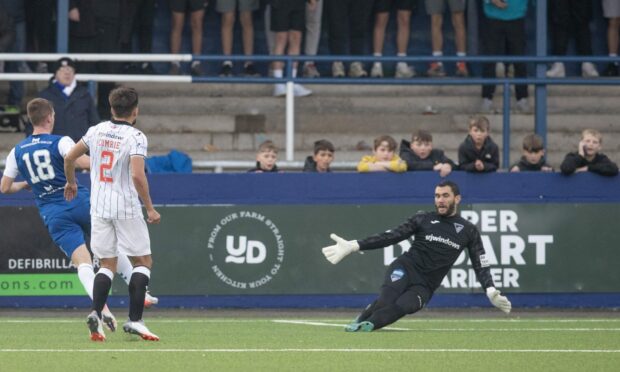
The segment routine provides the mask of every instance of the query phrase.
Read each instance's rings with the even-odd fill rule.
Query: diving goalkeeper
[[[475,272],[491,303],[505,313],[509,313],[511,309],[511,302],[495,288],[478,229],[471,223],[458,215],[457,211],[461,198],[458,185],[450,181],[443,181],[436,186],[434,197],[436,212],[420,212],[393,230],[368,237],[364,239],[347,241],[334,234],[330,237],[337,243],[322,249],[323,254],[332,264],[336,264],[352,252],[376,249],[392,245],[411,237],[415,237],[411,248],[392,262],[387,271],[378,298],[364,309],[360,315],[344,329],[349,332],[376,330],[391,324],[406,315],[415,313],[426,305],[462,251],[467,248]]]

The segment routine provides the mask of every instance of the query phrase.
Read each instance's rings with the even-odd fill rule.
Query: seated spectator
[[[335,150],[334,146],[330,141],[326,140],[319,140],[314,143],[314,154],[307,157],[304,165],[303,172],[317,172],[321,173],[326,172],[331,172],[330,165],[334,159]]]
[[[72,59],[64,57],[56,62],[55,74],[48,87],[39,92],[38,97],[43,98],[53,103],[55,114],[55,123],[52,134],[71,137],[74,142],[78,142],[90,127],[99,123],[100,119],[92,97],[90,95],[87,88],[78,84],[75,77],[76,71],[75,63]],[[26,136],[31,135],[33,128],[29,122],[26,126]]]
[[[399,173],[405,172],[408,169],[406,163],[397,155],[395,153],[397,146],[396,140],[388,135],[384,135],[374,139],[374,148],[373,155],[364,156],[358,164],[357,168],[358,172],[383,172],[387,171]]]
[[[247,171],[251,173],[276,172],[280,172],[276,164],[278,152],[278,149],[275,145],[271,140],[267,140],[260,144],[256,157],[256,167]]]
[[[547,164],[544,157],[545,153],[543,139],[537,134],[532,133],[525,136],[523,140],[522,151],[522,156],[519,162],[513,165],[510,170],[511,172],[530,171],[552,172],[553,168]]]
[[[417,130],[412,135],[411,142],[403,139],[401,142],[400,153],[400,157],[406,162],[408,171],[419,171],[423,170],[432,171],[438,171],[441,177],[446,177],[457,166],[453,161],[445,156],[443,150],[433,149],[432,136],[430,132],[423,130]]]
[[[465,18],[466,0],[425,0],[425,4],[428,15],[431,17],[431,31],[432,53],[433,57],[439,57],[443,56],[443,20],[446,7],[449,7],[451,15],[451,21],[454,31],[454,35],[457,53],[458,57],[466,57],[466,35]],[[442,62],[432,62],[426,74],[430,77],[444,77],[446,74]],[[456,67],[456,77],[467,77],[469,74],[465,61],[458,61]]]
[[[458,153],[459,159],[459,169],[470,172],[495,172],[499,166],[499,151],[498,147],[489,135],[490,129],[490,124],[488,118],[484,116],[475,116],[469,119],[469,131],[468,135],[464,141],[459,147]]]
[[[592,16],[593,0],[549,0],[548,4],[550,39],[552,43],[552,55],[557,56],[561,56],[565,55],[568,49],[570,35],[574,36],[576,52],[581,56],[592,56],[592,41],[590,27],[590,23]],[[556,61],[546,73],[547,77],[561,78],[565,76],[565,70],[564,63]],[[582,76],[587,78],[598,77],[599,75],[593,63],[584,61],[581,65]]]
[[[192,54],[197,55],[202,55],[203,26],[203,22],[205,11],[208,1],[206,0],[170,0],[169,2],[171,13],[170,50],[172,54],[176,54],[180,53],[182,44],[182,35],[185,21],[186,11],[190,12],[191,40],[191,46]],[[195,76],[201,76],[203,72],[200,61],[193,61],[191,65],[191,74]],[[170,66],[169,74],[174,75],[181,74],[181,66],[179,61],[173,61]]]
[[[234,28],[236,13],[238,9],[242,33],[243,54],[247,56],[254,54],[254,35],[253,12],[259,8],[259,0],[217,0],[216,5],[216,9],[221,15],[221,35],[222,51],[224,55],[228,56],[232,55],[233,50]],[[261,75],[256,69],[252,61],[245,61],[244,66],[243,76],[248,77],[257,77]],[[220,77],[229,77],[233,76],[233,61],[225,60],[222,65],[219,74]]]
[[[617,164],[613,162],[605,155],[600,152],[602,145],[602,136],[599,131],[592,129],[585,129],[582,133],[577,152],[571,152],[566,155],[561,165],[561,172],[566,175],[581,172],[585,172],[589,171],[595,173],[605,176],[615,176],[619,173]]]
[[[620,1],[616,0],[602,0],[603,11],[604,17],[608,19],[607,38],[609,57],[618,57],[619,42],[620,36]],[[619,76],[619,62],[610,62],[607,67],[605,74],[607,76]]]
[[[397,34],[396,38],[397,50],[397,56],[402,57],[406,57],[411,32],[410,27],[410,22],[413,9],[416,7],[415,1],[409,0],[402,0],[398,1],[390,0],[377,0],[374,5],[375,21],[373,32],[373,56],[382,57],[387,26],[389,19],[391,8],[397,7]],[[395,76],[397,78],[410,78],[416,75],[414,69],[405,62],[397,62]],[[382,62],[375,62],[371,70],[371,77],[383,78],[383,70]]]

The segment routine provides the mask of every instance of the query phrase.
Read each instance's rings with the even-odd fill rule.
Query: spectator
[[[455,42],[458,57],[466,57],[466,39],[465,18],[464,13],[466,6],[466,0],[425,0],[426,9],[428,14],[431,18],[431,30],[432,54],[435,58],[443,56],[443,19],[447,3],[451,13],[451,20],[455,34]],[[427,72],[429,77],[444,77],[446,74],[442,62],[432,62]],[[465,61],[459,61],[456,66],[456,75],[460,77],[468,77],[468,72]]]
[[[383,135],[374,139],[374,148],[373,155],[364,156],[358,164],[357,168],[358,172],[366,173],[367,172],[383,172],[388,171],[397,173],[401,173],[407,171],[407,164],[395,153],[397,146],[396,140],[388,135]]]
[[[13,44],[15,39],[15,31],[12,19],[0,3],[0,53],[6,53],[10,48]],[[4,61],[0,61],[0,73],[4,71]]]
[[[243,53],[247,56],[253,54],[254,30],[252,12],[258,9],[259,5],[259,0],[217,0],[216,5],[217,11],[221,13],[221,33],[222,51],[224,55],[232,55],[235,17],[237,7],[239,11],[239,17],[242,29]],[[256,69],[252,61],[245,61],[243,75],[247,77],[257,77],[261,75]],[[233,62],[229,60],[223,62],[219,75],[221,77],[228,77],[233,76]]]
[[[305,20],[305,34],[304,51],[305,55],[313,56],[317,55],[321,33],[321,22],[323,10],[323,4],[324,0],[315,0],[316,5],[312,6],[310,3],[306,3]],[[273,54],[275,39],[275,33],[271,31],[271,8],[269,4],[265,7],[265,29],[269,53]],[[305,61],[302,74],[304,78],[316,78],[321,76],[313,61]]]
[[[317,172],[322,173],[327,172],[331,172],[330,165],[334,159],[335,150],[334,146],[330,141],[326,140],[319,140],[314,143],[314,151],[312,156],[308,156],[305,161],[303,172]]]
[[[490,129],[489,119],[484,116],[475,116],[469,119],[469,132],[464,142],[460,145],[458,150],[459,162],[459,169],[471,172],[483,173],[484,172],[495,172],[499,166],[499,152],[498,147],[494,142],[489,135]]]
[[[548,0],[549,25],[552,43],[552,55],[561,56],[565,55],[567,51],[570,34],[574,35],[577,54],[581,56],[588,56],[592,55],[590,24],[592,16],[592,0]],[[547,76],[556,78],[565,77],[565,68],[563,62],[555,62],[547,72]],[[583,77],[598,77],[599,75],[594,65],[590,62],[583,62],[581,68]]]
[[[185,19],[186,11],[190,12],[191,42],[192,55],[202,55],[203,23],[205,9],[208,4],[207,0],[170,0],[170,7],[172,15],[170,42],[171,53],[176,54],[180,53],[182,42],[182,36]],[[193,61],[191,65],[191,74],[195,76],[200,76],[203,72],[199,61]],[[173,75],[177,75],[181,73],[181,69],[180,62],[175,61],[171,63],[169,74]]]
[[[545,152],[543,140],[539,135],[532,133],[525,136],[523,140],[522,151],[522,156],[519,162],[513,165],[510,170],[511,172],[530,171],[552,172],[553,168],[546,163],[545,158]]]
[[[96,24],[95,10],[94,6],[95,0],[75,0],[70,2],[69,19],[69,51],[72,53],[94,53],[98,52],[98,28]],[[78,62],[76,68],[83,73],[96,73],[96,64],[92,62]]]
[[[278,152],[278,149],[275,145],[271,140],[267,140],[260,144],[258,150],[256,157],[256,167],[247,171],[253,173],[276,173],[280,172],[276,164]]]
[[[286,48],[289,55],[296,56],[300,53],[303,28],[305,28],[305,7],[306,0],[271,0],[271,29],[275,34],[275,44],[273,53],[276,57],[284,54]],[[282,79],[284,63],[280,61],[274,61],[272,64],[273,77]],[[294,84],[294,95],[299,97],[311,95],[312,91],[299,84]],[[285,84],[275,84],[273,96],[283,96],[287,93]],[[293,63],[292,75],[296,78],[297,72],[297,62]],[[315,0],[307,0],[307,2],[313,6],[315,5]]]
[[[41,91],[38,96],[53,103],[55,114],[55,123],[52,134],[63,136],[69,136],[74,142],[78,142],[91,126],[96,125],[100,120],[92,98],[86,88],[78,84],[75,78],[76,68],[73,60],[65,57],[60,59],[56,65],[55,74],[48,87]],[[32,134],[33,129],[31,123],[28,123],[26,127],[26,136]]]
[[[56,15],[57,4],[57,0],[25,0],[26,31],[28,50],[34,53],[52,53],[56,52],[55,45],[56,25],[57,13]],[[48,73],[48,64],[44,62],[38,62],[36,65],[36,73]]]
[[[332,55],[365,55],[365,42],[368,22],[372,10],[373,0],[325,0],[325,9],[327,16],[329,31],[329,49]],[[368,74],[361,62],[352,62],[349,67],[349,77],[367,77]],[[345,77],[345,72],[344,64],[340,61],[335,61],[332,65],[332,77]],[[351,41],[348,43],[350,53],[347,53],[347,35]]]
[[[397,56],[402,57],[406,57],[409,42],[411,14],[416,5],[415,0],[377,0],[374,7],[375,17],[375,22],[373,32],[373,55],[378,57],[382,56],[385,37],[385,33],[389,18],[390,9],[395,6],[397,9],[397,36],[396,40],[397,48]],[[416,75],[414,69],[405,62],[398,62],[396,66],[395,78],[410,78]],[[371,70],[371,77],[383,77],[383,70],[381,62],[375,62]]]
[[[452,160],[445,156],[443,150],[433,149],[433,139],[430,132],[423,130],[417,130],[412,135],[411,142],[402,139],[400,149],[400,156],[407,165],[407,171],[438,171],[441,177],[445,177],[450,174],[453,169],[458,168]]]
[[[609,56],[612,57],[618,57],[620,25],[620,1],[616,0],[602,0],[603,11],[604,17],[608,19],[607,39]],[[617,61],[609,63],[605,72],[606,76],[619,76],[619,64]]]
[[[600,152],[602,145],[602,136],[599,131],[592,129],[584,129],[582,133],[577,152],[571,152],[566,155],[561,165],[561,172],[566,175],[582,172],[591,172],[606,176],[615,176],[619,173],[617,164],[613,162],[605,155]]]
[[[9,48],[8,53],[22,53],[26,52],[26,28],[24,0],[0,0],[0,6],[12,20],[14,36],[13,42]],[[24,85],[23,81],[10,81],[7,103],[10,106],[14,106],[10,110],[20,111],[24,94]],[[26,73],[31,72],[25,61],[13,61],[5,63],[4,71],[8,73],[17,73],[15,72]]]
[[[127,23],[122,48],[123,53],[130,53],[133,51],[132,44],[133,35],[137,33],[139,52],[143,54],[150,54],[152,51],[153,29],[155,10],[155,0],[136,0],[128,2],[129,12],[128,17],[132,21]],[[153,74],[155,73],[151,62],[131,62],[125,66],[126,71],[130,73]]]
[[[526,49],[526,40],[525,19],[529,0],[485,0],[483,5],[484,13],[486,17],[483,35],[483,55],[525,55]],[[515,87],[517,102],[516,107],[518,112],[525,113],[531,112],[528,100],[528,94],[527,85],[518,83]],[[493,101],[493,95],[495,91],[495,85],[483,85],[482,90],[482,102],[480,110],[483,113],[494,113]],[[527,73],[525,63],[514,63],[515,78],[525,78]],[[483,77],[488,78],[494,77],[495,63],[483,63]]]

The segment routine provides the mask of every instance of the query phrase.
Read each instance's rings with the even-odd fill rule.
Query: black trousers
[[[329,47],[331,54],[338,55],[361,55],[365,54],[365,47],[366,35],[369,28],[369,18],[371,14],[373,4],[373,0],[325,0],[324,5],[328,23],[329,31]],[[347,44],[351,46],[347,54]],[[346,43],[349,38],[351,43]]]
[[[525,18],[509,21],[500,20],[485,18],[486,29],[483,33],[483,55],[514,55],[516,56],[525,55],[526,51],[526,43]],[[495,63],[485,63],[483,66],[483,77],[488,78],[494,77],[495,73]],[[515,77],[520,78],[526,77],[527,71],[525,63],[514,63],[515,73]],[[520,84],[515,86],[517,100],[528,97],[527,85]],[[485,85],[482,89],[482,97],[492,99],[495,91],[495,85]]]
[[[569,37],[574,37],[577,55],[592,55],[590,23],[592,16],[592,9],[593,5],[591,0],[549,0],[548,9],[549,22],[552,44],[552,55],[565,55],[568,47]]]

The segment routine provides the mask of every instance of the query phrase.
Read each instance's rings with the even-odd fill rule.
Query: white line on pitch
[[[325,326],[338,327],[342,328],[346,326],[343,324],[338,324],[318,322],[314,321],[296,320],[271,320],[276,323],[293,324],[307,325],[320,326]],[[409,331],[412,330],[407,328],[389,327],[385,327],[382,329],[391,330],[405,331]]]
[[[620,353],[620,349],[444,349],[433,349],[397,348],[393,349],[377,348],[362,348],[358,349],[346,348],[311,348],[307,349],[299,348],[289,348],[269,349],[265,348],[257,349],[141,349],[104,349],[88,348],[86,349],[0,349],[0,353],[63,353],[68,352],[83,353],[93,353],[97,352],[104,353],[127,353],[134,352],[143,353],[147,352],[158,353],[172,353],[176,352],[187,353],[235,353],[278,352],[330,352],[335,353],[358,352],[378,352],[383,353],[388,352],[407,353],[411,352],[418,353]]]

